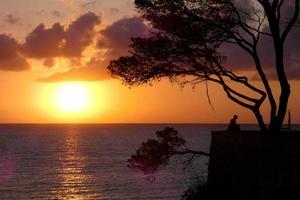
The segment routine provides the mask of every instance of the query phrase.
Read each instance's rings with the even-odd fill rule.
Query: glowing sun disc
[[[59,110],[65,112],[81,112],[87,110],[89,106],[90,102],[90,94],[86,86],[82,84],[81,84],[69,83],[71,84],[66,84],[62,85],[57,89],[55,97],[55,102]]]

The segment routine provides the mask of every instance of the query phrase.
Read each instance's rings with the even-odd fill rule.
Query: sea
[[[185,138],[187,147],[194,150],[209,151],[212,130],[225,130],[227,125],[169,124],[106,124],[76,125],[72,124],[30,125],[0,125],[0,200],[27,200],[31,199],[46,200],[143,200],[174,200],[179,199],[188,188],[207,178],[208,157],[199,157],[190,165],[183,165],[184,157],[173,157],[169,164],[150,176],[129,168],[127,161],[142,143],[148,139],[156,138],[155,132],[166,127],[173,127]],[[255,125],[242,126],[242,129],[257,129]]]

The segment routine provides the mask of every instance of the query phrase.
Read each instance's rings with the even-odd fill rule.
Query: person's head
[[[236,115],[234,115],[233,118],[236,119],[239,117]]]

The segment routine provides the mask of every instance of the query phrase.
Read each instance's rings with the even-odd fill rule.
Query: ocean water
[[[169,166],[160,170],[150,178],[127,167],[127,160],[146,139],[155,137],[155,131],[160,130],[167,126],[175,127],[187,141],[187,146],[195,150],[209,151],[211,130],[225,130],[225,125],[0,125],[0,200],[12,199],[17,200],[37,199],[88,200],[92,199],[101,200],[133,200],[144,199],[175,200],[180,198],[184,191],[199,178],[207,175],[208,158],[201,158],[192,166],[183,171],[180,158],[174,158]]]

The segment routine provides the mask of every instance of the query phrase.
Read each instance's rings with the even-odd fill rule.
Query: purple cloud
[[[50,28],[45,28],[45,25],[41,24],[39,25],[26,37],[25,42],[23,46],[23,52],[27,57],[36,58],[42,58],[57,57],[62,55],[62,51],[61,47],[63,42],[64,36],[64,30],[63,26],[58,23],[56,23]]]
[[[84,67],[72,68],[68,71],[54,74],[48,77],[38,79],[38,81],[43,82],[49,82],[72,81],[98,81],[103,80],[111,78],[110,77],[106,69],[106,67],[109,63],[111,59],[117,58],[128,53],[129,45],[131,41],[130,38],[133,37],[143,37],[147,36],[149,30],[142,19],[137,17],[130,18],[125,18],[117,21],[100,32],[100,40],[97,45],[99,49],[106,49],[107,51],[103,58],[99,56],[96,56],[89,61]]]
[[[12,14],[9,14],[4,17],[4,21],[10,24],[16,24],[20,22],[21,18]]]
[[[93,13],[91,12],[81,16],[71,23],[65,31],[63,26],[58,23],[54,24],[51,28],[47,28],[42,24],[38,25],[26,38],[22,48],[22,52],[28,57],[33,58],[40,58],[67,57],[80,57],[85,48],[90,45],[93,41],[95,33],[95,26],[100,23],[100,17]]]
[[[52,15],[56,17],[61,18],[62,16],[61,12],[58,10],[53,10],[52,13]]]
[[[44,60],[43,65],[47,67],[48,68],[52,68],[55,64],[55,60],[52,58],[48,58]]]
[[[300,79],[300,73],[296,73],[300,70],[300,42],[299,38],[300,32],[300,27],[294,27],[289,34],[285,44],[285,54],[284,56],[287,75],[290,79]],[[226,44],[220,50],[227,58],[226,64],[230,69],[238,71],[239,70],[249,70],[247,71],[255,70],[254,64],[250,56],[243,50],[239,47],[234,45]],[[262,35],[258,47],[258,52],[261,58],[263,68],[266,72],[267,77],[271,80],[276,79],[275,66],[274,46],[272,38],[266,35]],[[294,2],[290,1],[287,1],[282,8],[281,13],[281,31],[287,26],[288,19],[292,17],[294,9]],[[235,0],[240,4],[246,0]],[[266,28],[262,30],[265,32],[270,32]],[[257,77],[253,78],[257,80]]]
[[[102,36],[99,42],[98,43],[98,47],[101,48],[108,48],[112,49],[115,48],[119,48],[128,49],[128,47],[131,42],[131,38],[134,37],[146,37],[148,33],[149,29],[145,24],[142,18],[138,17],[133,17],[131,18],[125,18],[117,21],[112,24],[105,29],[100,32],[101,36]]]
[[[29,70],[30,66],[26,59],[20,54],[19,49],[19,45],[17,41],[15,39],[8,35],[4,34],[0,34],[0,70],[11,71],[20,71]]]
[[[91,12],[88,13],[84,15],[83,15],[76,20],[72,23],[70,25],[67,29],[65,33],[65,44],[63,49],[65,57],[80,57],[83,50],[92,43],[95,35],[96,34],[95,30],[95,26],[99,24],[100,24],[101,21],[99,16]]]

